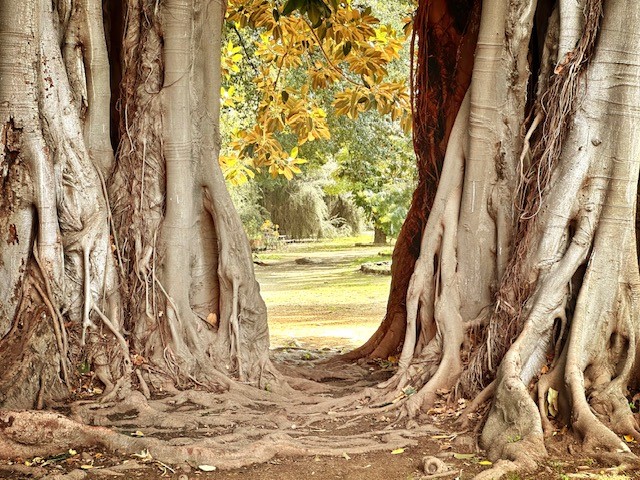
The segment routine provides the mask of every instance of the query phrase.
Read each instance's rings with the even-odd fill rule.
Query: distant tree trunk
[[[82,364],[88,366],[105,386],[105,397],[122,396],[132,388],[147,390],[198,383],[212,388],[227,376],[262,386],[274,380],[268,357],[267,313],[254,277],[249,243],[229,197],[217,162],[221,35],[224,7],[218,3],[195,0],[127,1],[110,16],[112,31],[117,32],[124,13],[126,19],[124,47],[106,45],[101,0],[14,1],[0,0],[0,227],[0,349],[0,407],[22,408],[41,407],[51,400],[65,398]],[[119,109],[120,145],[114,158],[110,132],[112,107],[108,66],[123,64]]]
[[[387,243],[387,236],[385,232],[379,228],[378,227],[374,227],[374,241],[373,243],[377,245],[383,245]]]

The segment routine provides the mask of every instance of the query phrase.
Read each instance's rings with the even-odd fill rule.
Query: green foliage
[[[331,223],[324,193],[319,181],[303,181],[297,180],[289,181],[277,179],[263,186],[263,204],[270,213],[272,220],[280,226],[280,232],[294,238],[318,238],[331,237],[341,233],[339,227]],[[343,229],[343,233],[350,233],[349,229]]]
[[[345,190],[353,192],[355,204],[362,208],[371,224],[391,237],[396,237],[406,216],[415,184],[416,171],[411,143],[399,130],[394,130],[392,123],[379,122],[365,116],[359,124],[360,142],[344,143],[335,158],[337,166],[332,176],[336,179],[335,190]]]
[[[261,239],[262,235],[261,227],[269,217],[268,213],[261,205],[261,193],[258,185],[253,182],[249,182],[235,188],[229,189],[232,199],[240,217],[248,237],[251,240]]]
[[[368,0],[366,8],[343,3],[329,6],[331,10],[315,28],[308,18],[313,1],[277,3],[238,0],[230,4],[223,57],[222,120],[223,150],[220,161],[227,180],[234,186],[250,181],[259,185],[259,199],[264,209],[262,221],[268,218],[281,226],[281,231],[294,237],[325,237],[359,230],[362,217],[390,236],[396,235],[406,214],[413,186],[414,158],[407,130],[411,118],[407,90],[408,68],[408,48],[403,28],[407,22],[403,15],[411,9],[410,3],[389,4],[378,0]],[[274,177],[297,178],[292,186]],[[253,219],[248,231],[255,232],[260,222]],[[267,171],[274,181],[259,173]]]

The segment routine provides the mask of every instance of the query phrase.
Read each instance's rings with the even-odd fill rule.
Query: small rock
[[[192,469],[190,465],[186,463],[185,463],[180,466],[180,468],[181,470],[186,473],[190,473]]]
[[[295,260],[295,263],[301,265],[309,265],[318,264],[322,263],[322,260],[315,258],[307,257],[303,257]]]
[[[181,474],[178,478],[178,480],[189,480],[188,476],[185,474]]]

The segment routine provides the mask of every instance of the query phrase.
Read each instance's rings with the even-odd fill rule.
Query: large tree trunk
[[[416,149],[422,179],[435,170],[438,189],[430,192],[421,181],[395,250],[391,295],[385,320],[370,341],[347,358],[386,356],[401,351],[398,373],[379,388],[383,405],[394,399],[410,416],[433,405],[439,392],[455,389],[456,396],[476,397],[471,410],[493,395],[493,403],[482,438],[492,457],[509,459],[487,474],[487,478],[518,468],[532,468],[544,450],[543,434],[553,432],[550,411],[567,421],[593,451],[625,452],[629,450],[615,433],[640,437],[637,423],[629,407],[629,388],[637,386],[638,278],[636,215],[640,137],[637,131],[637,107],[640,103],[640,69],[637,30],[640,7],[630,0],[532,1],[484,0],[475,39],[472,1],[461,15],[458,1],[421,1],[415,24],[418,47],[414,87]],[[449,101],[440,79],[460,79],[449,83],[466,91],[465,101]],[[464,40],[475,44],[475,60],[468,84],[462,66],[468,64]],[[455,124],[439,121],[430,137],[421,133],[428,116],[455,120]],[[434,150],[436,159],[435,168],[421,159]],[[560,393],[549,409],[549,391]]]
[[[0,359],[5,371],[0,378],[0,406],[19,408],[41,407],[51,401],[66,398],[81,365],[87,366],[104,385],[105,396],[123,395],[135,385],[147,394],[155,389],[196,384],[212,387],[228,377],[262,386],[275,378],[269,363],[266,312],[254,275],[249,245],[217,164],[221,36],[224,11],[219,4],[189,0],[129,2],[110,17],[112,31],[120,31],[122,12],[126,12],[124,48],[106,46],[102,2],[95,0],[45,2],[30,0],[23,2],[3,1],[0,5],[0,121],[1,129],[0,238],[0,298]],[[112,153],[110,129],[112,107],[108,65],[122,78],[120,143],[117,157]]]

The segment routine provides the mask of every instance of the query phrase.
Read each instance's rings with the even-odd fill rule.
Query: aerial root
[[[68,354],[68,350],[64,340],[63,332],[65,328],[63,323],[59,317],[57,311],[54,307],[48,295],[40,288],[37,282],[32,282],[33,285],[47,307],[51,315],[57,344],[60,355],[60,363],[62,374],[62,378],[65,385],[69,386],[69,377],[66,359]]]
[[[88,328],[95,329],[96,325],[90,320],[90,315],[92,308],[91,279],[90,272],[90,248],[86,245],[82,245],[84,281],[84,302],[83,315],[82,330],[81,345],[85,347],[86,341],[86,332]]]

